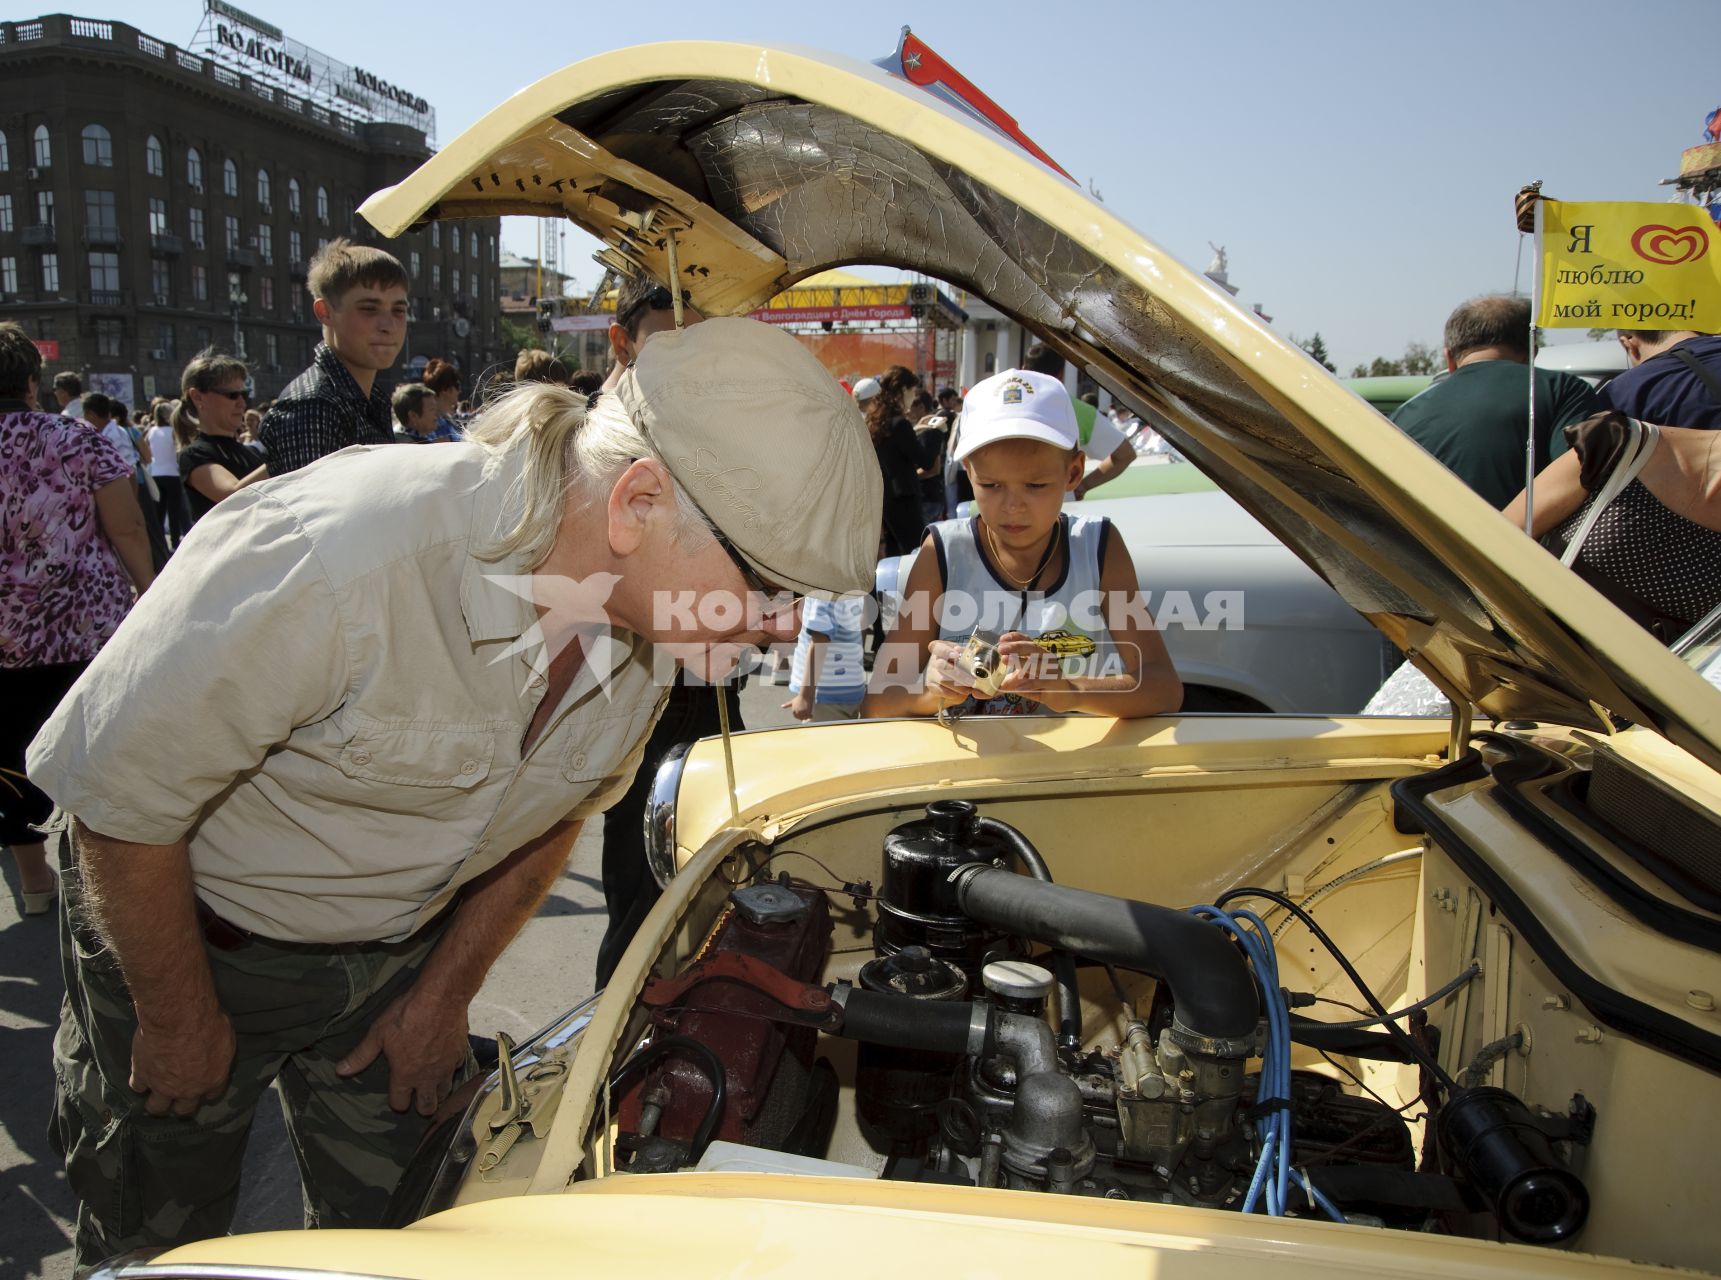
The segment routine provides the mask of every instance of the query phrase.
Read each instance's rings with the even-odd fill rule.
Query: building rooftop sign
[[[287,37],[280,28],[224,0],[204,0],[203,18],[191,45],[226,67],[306,97],[326,107],[347,112],[369,122],[403,124],[422,130],[433,145],[435,137],[435,112],[425,98],[361,68],[352,67]]]

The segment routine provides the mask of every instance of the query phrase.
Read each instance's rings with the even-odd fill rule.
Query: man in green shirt
[[[1448,374],[1399,408],[1391,420],[1496,508],[1503,508],[1525,488],[1525,456],[1529,422],[1528,384],[1530,304],[1523,296],[1487,295],[1463,303],[1449,317],[1443,333]],[[1535,373],[1536,470],[1540,470],[1567,448],[1562,429],[1601,410],[1594,390],[1587,382],[1573,374],[1537,369]]]

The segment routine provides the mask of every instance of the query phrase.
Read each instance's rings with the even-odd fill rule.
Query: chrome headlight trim
[[[681,743],[674,746],[661,760],[650,787],[644,813],[644,842],[648,866],[659,888],[666,888],[677,872],[675,853],[675,804],[687,758],[693,744]]]

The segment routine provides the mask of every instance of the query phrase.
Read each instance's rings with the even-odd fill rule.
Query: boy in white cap
[[[1058,379],[1031,371],[1007,370],[976,384],[964,402],[963,429],[954,455],[972,481],[979,515],[932,525],[908,576],[898,621],[878,656],[863,715],[1085,713],[1129,718],[1176,710],[1183,689],[1140,594],[1131,557],[1107,519],[1065,515],[1063,497],[1083,480],[1083,459],[1070,398]]]

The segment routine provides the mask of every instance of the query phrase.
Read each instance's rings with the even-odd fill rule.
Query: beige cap
[[[684,329],[653,334],[614,389],[683,488],[763,577],[796,591],[827,597],[869,591],[873,587],[882,512],[882,475],[861,414],[850,395],[800,342],[782,330],[748,318],[712,318]]]

